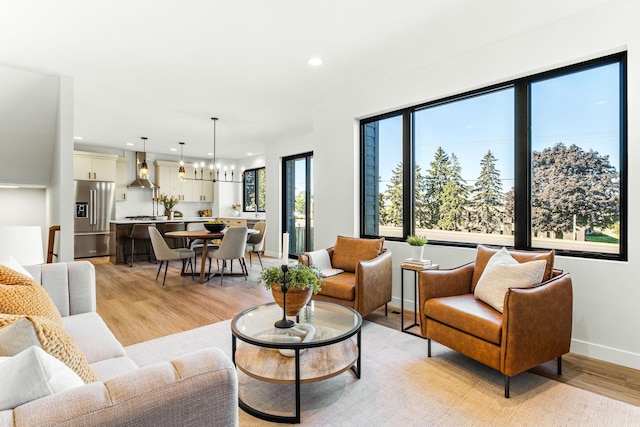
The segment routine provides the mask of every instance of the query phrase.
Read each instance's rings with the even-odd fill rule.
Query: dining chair
[[[223,260],[222,268],[218,269],[220,276],[220,283],[222,284],[223,275],[226,268],[226,261],[230,260],[230,268],[232,273],[232,263],[234,259],[238,259],[244,276],[246,281],[248,272],[244,255],[246,247],[248,230],[247,227],[233,227],[226,230],[220,246],[217,250],[210,250],[206,253],[209,259],[209,269],[208,274],[210,274],[212,258],[218,261]]]
[[[189,248],[196,253],[196,262],[197,264],[198,254],[202,254],[202,247],[205,242],[201,239],[193,239],[188,242]],[[187,231],[191,231],[206,230],[204,226],[204,222],[191,222],[187,224]],[[218,249],[220,246],[210,241],[207,245],[207,249],[212,249],[210,250]],[[198,266],[194,265],[195,269]]]
[[[186,260],[188,259],[191,266],[192,280],[194,280],[194,272],[192,258],[195,258],[195,252],[189,249],[183,248],[171,249],[156,227],[147,227],[155,255],[156,259],[160,261],[160,265],[156,276],[156,280],[158,279],[163,263],[166,263],[163,282],[163,286],[165,285],[167,272],[169,261],[174,260],[182,260],[182,268],[181,273],[184,273],[186,265]]]
[[[253,228],[260,232],[256,234],[250,234],[248,237],[246,250],[249,254],[250,266],[252,266],[252,254],[256,253],[260,261],[261,269],[263,266],[260,254],[263,249],[264,245],[265,236],[266,230],[266,221],[260,221],[255,224]]]
[[[163,225],[163,230],[162,234],[165,240],[170,248],[183,248],[187,246],[185,238],[178,238],[166,237],[166,233],[174,231],[184,231],[186,228],[186,224],[183,222],[168,222]]]

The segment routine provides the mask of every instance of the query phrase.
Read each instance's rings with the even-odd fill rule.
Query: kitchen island
[[[185,227],[187,223],[205,223],[215,218],[208,217],[186,217],[169,220],[164,217],[156,218],[142,216],[138,218],[128,218],[118,219],[110,221],[110,242],[109,246],[110,252],[110,262],[113,264],[126,264],[128,255],[131,247],[130,235],[134,224],[155,224],[158,230],[164,234],[165,225],[169,223],[185,223]],[[256,219],[241,218],[238,217],[234,218],[219,218],[228,223],[229,226],[245,226],[252,228],[260,220]],[[135,255],[141,255],[146,253],[147,249],[144,245],[137,244],[135,248]]]

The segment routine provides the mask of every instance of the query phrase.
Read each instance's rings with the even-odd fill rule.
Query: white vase
[[[235,210],[235,208],[232,212],[232,214],[234,217],[238,217],[240,214],[239,210]]]
[[[411,259],[415,261],[420,261],[424,258],[423,257],[424,246],[411,246]]]

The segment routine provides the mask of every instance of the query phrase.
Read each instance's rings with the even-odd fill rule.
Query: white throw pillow
[[[12,357],[0,362],[0,378],[2,378],[2,387],[0,387],[0,411],[14,408],[28,402],[53,394],[84,385],[84,381],[73,371],[58,359],[48,354],[38,347],[34,346]]]
[[[13,356],[33,346],[41,347],[41,345],[31,321],[26,318],[22,318],[0,329],[0,356]]]
[[[478,282],[474,291],[474,296],[478,299],[486,303],[502,313],[503,312],[504,296],[509,288],[515,287],[516,288],[531,287],[541,282],[546,266],[546,260],[540,260],[521,263],[514,259],[504,247],[490,258]]]
[[[342,273],[345,270],[339,269],[334,269],[331,264],[331,260],[328,253],[327,249],[316,250],[318,251],[307,252],[310,260],[310,264],[316,267],[320,272],[322,277],[328,277]]]
[[[9,256],[5,259],[0,260],[0,264],[1,264],[17,272],[27,276],[32,279],[34,277],[11,256]]]

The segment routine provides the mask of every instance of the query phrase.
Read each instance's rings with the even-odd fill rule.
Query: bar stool
[[[135,256],[135,242],[138,241],[144,242],[147,252],[139,255],[146,255],[150,263],[152,253],[150,236],[148,231],[148,227],[155,227],[155,224],[134,224],[129,238],[131,242],[130,262],[129,264],[131,268],[133,265],[133,260]]]
[[[180,238],[166,237],[165,234],[169,232],[176,231],[186,231],[186,226],[184,222],[170,222],[164,224],[163,231],[162,235],[167,243],[171,249],[180,248],[186,248],[186,238]]]

